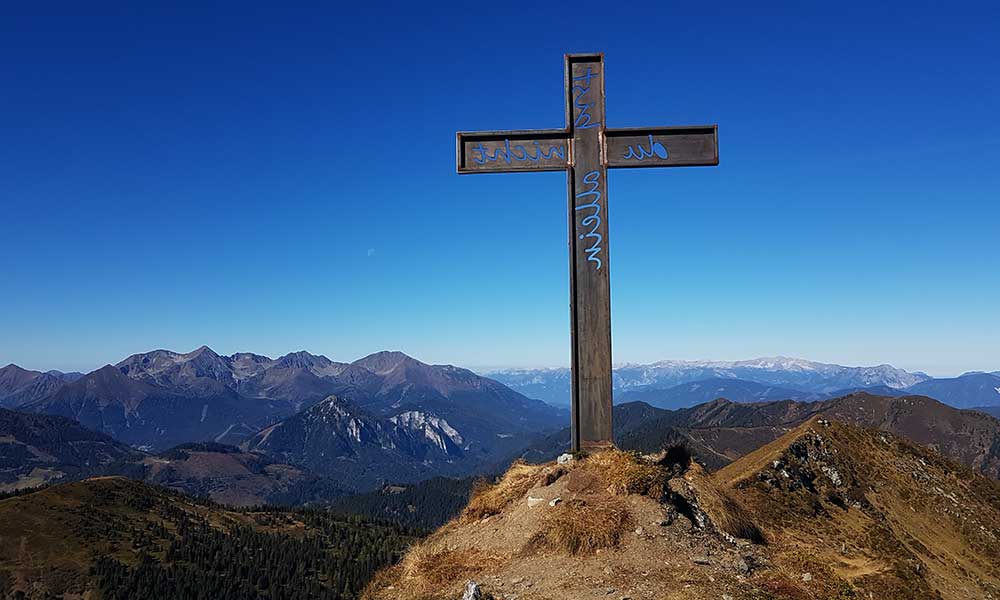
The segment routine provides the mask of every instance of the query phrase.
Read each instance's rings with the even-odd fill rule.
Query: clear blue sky
[[[684,358],[734,359],[780,354],[848,364],[890,363],[937,374],[1000,368],[1000,13],[988,3],[794,3],[762,9],[760,3],[664,3],[526,3],[386,5],[368,1],[348,10],[278,3],[149,8],[46,4],[49,14],[17,14],[6,5],[0,26],[0,360],[34,368],[89,369],[153,347],[282,353],[303,348],[346,361],[380,349],[400,349],[426,361],[481,367],[568,364],[565,176],[560,173],[457,176],[454,164],[455,130],[563,127],[562,53],[605,51],[608,123],[611,127],[719,123],[721,165],[717,168],[614,171],[609,180],[615,362]]]

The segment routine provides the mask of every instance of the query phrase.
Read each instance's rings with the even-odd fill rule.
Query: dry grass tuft
[[[521,462],[515,462],[499,482],[492,485],[478,485],[474,490],[469,503],[462,516],[463,521],[478,520],[488,516],[498,514],[510,503],[521,498],[536,484],[541,467],[531,465]]]
[[[540,533],[536,536],[535,543],[565,551],[572,555],[590,553],[598,549],[614,547],[619,544],[623,535],[630,529],[633,519],[621,498],[596,498],[589,501],[573,500],[561,503],[544,516]]]
[[[425,543],[410,549],[401,563],[378,572],[361,595],[361,600],[442,600],[454,598],[465,581],[478,578],[489,567],[500,561],[501,557],[489,555],[474,548],[461,550],[437,549]]]
[[[767,545],[767,539],[763,531],[754,521],[748,512],[743,507],[727,496],[722,496],[721,503],[722,509],[714,519],[715,522],[720,529],[732,536],[748,540],[756,544]]]
[[[419,547],[409,555],[402,565],[402,572],[403,580],[410,583],[426,584],[429,588],[433,588],[458,581],[463,581],[483,570],[489,563],[488,557],[479,551],[474,549],[460,551],[454,550],[430,551],[424,547]]]
[[[755,522],[748,511],[724,492],[718,489],[711,478],[698,465],[693,464],[686,474],[685,479],[693,486],[697,493],[698,504],[708,515],[718,529],[734,537],[745,539],[757,544],[767,544],[766,535]]]
[[[668,472],[658,465],[647,463],[638,452],[627,452],[615,449],[611,449],[595,454],[587,459],[586,464],[597,469],[607,486],[610,492],[617,495],[640,494],[659,500],[663,497],[667,482]]]
[[[379,572],[368,585],[361,596],[361,600],[441,600],[454,598],[465,581],[478,578],[488,567],[497,563],[499,557],[488,555],[476,549],[460,550],[435,550],[424,544],[411,549],[401,563]]]

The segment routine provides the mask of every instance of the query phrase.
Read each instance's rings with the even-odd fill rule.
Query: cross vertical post
[[[708,166],[719,165],[717,125],[608,129],[605,122],[604,54],[566,54],[564,76],[566,116],[566,129],[465,132],[456,133],[456,161],[458,174],[565,170],[567,174],[569,239],[572,388],[571,411],[571,442],[573,452],[613,446],[612,413],[612,392],[607,170],[613,168]]]
[[[565,83],[567,107],[567,129],[572,135],[572,162],[568,172],[568,184],[571,317],[571,375],[572,379],[571,426],[572,449],[576,451],[612,445],[612,412],[610,302],[607,170],[603,160],[603,143],[605,131],[605,95],[603,54],[567,55],[565,59]]]

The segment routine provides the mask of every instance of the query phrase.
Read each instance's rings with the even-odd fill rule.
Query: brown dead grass
[[[596,454],[586,459],[585,465],[598,471],[606,484],[609,492],[618,495],[641,494],[659,501],[663,496],[667,481],[667,471],[658,465],[647,463],[637,452],[628,452],[615,449],[610,449]]]
[[[588,500],[577,499],[559,504],[543,517],[541,530],[534,541],[538,545],[564,551],[572,555],[593,553],[595,550],[619,546],[622,536],[632,527],[633,519],[624,502],[620,498],[595,497]]]
[[[460,551],[456,550],[430,551],[423,547],[418,547],[415,552],[411,553],[403,564],[402,574],[405,581],[418,582],[426,584],[432,588],[451,582],[466,579],[470,576],[481,572],[489,563],[489,558],[479,551],[474,549]]]
[[[462,515],[462,520],[467,522],[481,519],[485,517],[498,514],[512,502],[521,498],[533,487],[538,483],[538,477],[541,467],[527,464],[522,462],[515,462],[504,476],[498,483],[491,485],[478,485],[474,491],[469,503]]]
[[[400,564],[378,573],[361,596],[361,600],[379,600],[391,598],[395,600],[433,600],[457,597],[455,586],[469,579],[477,579],[491,564],[496,564],[500,557],[492,556],[475,549],[458,550],[446,549],[433,549],[424,543],[413,548]]]
[[[708,515],[718,529],[734,537],[750,540],[755,543],[766,544],[766,536],[745,508],[723,491],[718,489],[711,477],[704,472],[700,465],[692,464],[684,477],[696,490],[699,505]]]

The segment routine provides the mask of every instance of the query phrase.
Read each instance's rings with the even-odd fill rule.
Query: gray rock
[[[572,462],[575,460],[572,454],[564,453],[557,458],[557,464],[564,465]]]
[[[733,562],[733,568],[739,573],[744,574],[748,574],[751,572],[751,568],[745,559],[741,557],[737,557]]]
[[[463,600],[486,600],[487,596],[482,591],[479,585],[475,582],[470,580],[466,584],[462,599]]]

